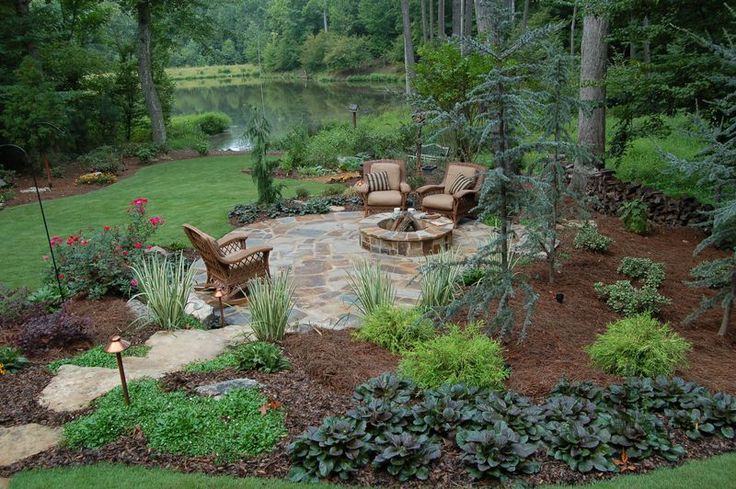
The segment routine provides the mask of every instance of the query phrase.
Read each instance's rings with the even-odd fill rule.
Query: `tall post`
[[[122,355],[121,351],[116,353],[116,358],[120,376],[123,393],[124,401],[125,405],[130,405],[130,401],[129,396],[127,384],[122,361]]]

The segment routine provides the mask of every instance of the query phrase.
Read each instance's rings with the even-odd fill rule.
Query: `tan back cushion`
[[[463,175],[469,178],[473,178],[473,185],[475,184],[475,180],[477,176],[477,172],[476,168],[472,167],[457,165],[449,165],[448,168],[447,173],[444,184],[445,188],[444,192],[451,195],[451,188],[456,180],[458,175]]]
[[[385,172],[388,174],[389,184],[391,190],[400,190],[400,184],[401,180],[400,169],[399,165],[392,163],[375,163],[371,165],[370,169],[370,173]]]

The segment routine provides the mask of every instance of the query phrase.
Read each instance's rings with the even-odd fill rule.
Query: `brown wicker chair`
[[[367,181],[360,182],[354,186],[363,201],[365,216],[376,213],[381,212],[391,211],[399,206],[402,210],[406,208],[406,201],[411,188],[406,181],[406,169],[404,161],[398,160],[372,160],[363,163],[363,174],[364,178],[368,173],[382,171],[386,171],[389,175],[389,179],[391,190],[385,191],[381,191],[369,192]]]
[[[442,214],[452,219],[456,227],[462,217],[466,216],[477,204],[478,195],[483,185],[486,168],[480,165],[469,163],[452,162],[448,164],[445,176],[441,184],[437,185],[426,185],[415,190],[420,200],[421,209],[425,212]],[[475,179],[473,188],[459,191],[454,194],[448,194],[446,188],[453,184],[459,173]]]
[[[206,266],[207,274],[206,284],[202,284],[201,288],[208,289],[220,288],[224,292],[223,301],[232,304],[245,301],[244,297],[237,297],[251,279],[263,276],[270,276],[269,259],[273,247],[261,246],[246,249],[247,234],[242,231],[232,231],[218,240],[190,225],[184,224],[184,231],[194,247],[200,254]]]

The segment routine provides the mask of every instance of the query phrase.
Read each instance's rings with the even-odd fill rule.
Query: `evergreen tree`
[[[250,140],[252,145],[252,156],[254,160],[253,171],[252,177],[257,187],[259,204],[272,204],[281,198],[281,185],[274,185],[274,181],[272,173],[274,169],[277,165],[277,161],[268,161],[267,154],[271,129],[269,124],[263,112],[251,108],[252,114],[246,125],[245,134]]]

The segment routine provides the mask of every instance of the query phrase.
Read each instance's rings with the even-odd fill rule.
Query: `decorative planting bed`
[[[373,215],[361,220],[359,224],[360,234],[360,243],[363,248],[372,252],[413,257],[434,254],[452,245],[453,222],[447,218],[439,216],[431,219],[421,218],[422,214],[414,215],[404,212],[397,219],[390,213],[382,213]]]

